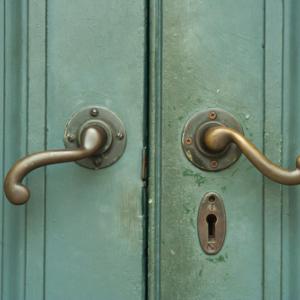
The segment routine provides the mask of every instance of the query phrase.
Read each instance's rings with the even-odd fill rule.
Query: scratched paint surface
[[[151,248],[154,254],[150,258],[151,281],[150,288],[150,299],[197,300],[201,299],[230,300],[277,299],[297,299],[300,285],[296,283],[299,273],[297,251],[299,243],[298,224],[299,200],[299,188],[284,188],[263,178],[243,156],[235,165],[224,171],[216,173],[206,173],[194,167],[185,157],[181,148],[181,135],[184,124],[195,112],[217,107],[230,111],[241,124],[246,135],[276,163],[294,168],[294,160],[300,148],[297,130],[299,106],[298,64],[299,38],[295,36],[300,23],[296,17],[300,5],[295,1],[244,0],[240,1],[203,0],[197,1],[159,0],[153,14],[162,18],[162,23],[157,22],[153,35],[161,34],[160,55],[157,49],[154,55],[153,76],[161,76],[160,81],[153,84],[155,102],[152,107],[152,131],[162,135],[152,136],[154,145],[161,145],[161,164],[152,163],[151,174],[159,174],[161,178],[151,181],[150,204],[152,213],[150,236],[156,246]],[[198,207],[202,197],[207,191],[215,191],[223,197],[227,215],[227,234],[225,244],[221,252],[215,256],[207,256],[199,247],[196,224]],[[161,112],[161,125],[156,124]],[[155,224],[161,224],[158,231]]]

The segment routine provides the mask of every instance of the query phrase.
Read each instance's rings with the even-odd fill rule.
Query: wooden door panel
[[[120,160],[111,167],[98,171],[85,169],[73,163],[57,165],[38,170],[28,176],[28,182],[32,195],[27,207],[14,207],[3,197],[2,206],[2,268],[1,295],[3,299],[92,299],[144,299],[145,294],[144,255],[144,224],[141,170],[141,157],[144,139],[144,123],[145,75],[145,3],[141,1],[60,1],[31,1],[1,1],[1,18],[6,36],[3,51],[5,55],[4,86],[2,114],[4,122],[2,137],[3,145],[2,159],[3,171],[7,170],[16,159],[25,154],[46,149],[64,148],[63,143],[64,126],[72,114],[87,106],[94,105],[104,106],[115,112],[124,123],[128,135],[126,151]]]
[[[224,171],[210,173],[199,170],[187,160],[181,148],[181,135],[185,123],[194,113],[217,107],[232,113],[241,124],[247,137],[273,161],[293,169],[298,150],[297,126],[298,66],[298,22],[296,16],[300,6],[294,1],[169,1],[154,1],[151,12],[156,21],[152,26],[152,75],[151,96],[153,159],[150,172],[150,242],[151,246],[150,267],[150,299],[248,299],[296,299],[298,294],[296,281],[298,270],[296,255],[298,240],[296,215],[298,211],[298,187],[283,187],[266,179],[242,156],[236,164]],[[208,191],[215,191],[223,197],[227,216],[227,234],[223,250],[215,256],[208,256],[200,248],[197,233],[197,219],[198,209],[202,196]]]

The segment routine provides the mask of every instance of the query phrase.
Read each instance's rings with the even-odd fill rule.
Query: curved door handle
[[[281,184],[289,185],[293,185],[300,184],[300,156],[297,157],[296,162],[296,169],[291,171],[283,168],[277,165],[272,162],[259,151],[253,143],[252,143],[240,133],[236,130],[223,126],[214,126],[206,130],[203,137],[203,141],[206,148],[210,151],[214,153],[218,153],[224,151],[231,143],[235,143],[240,150],[257,169],[264,175],[270,179]]]
[[[4,186],[4,191],[8,200],[12,203],[18,205],[26,203],[30,196],[30,191],[22,182],[25,176],[32,171],[36,169],[47,165],[68,162],[76,162],[83,167],[95,170],[105,168],[113,164],[120,159],[124,152],[126,145],[126,131],[122,122],[116,114],[106,108],[99,106],[93,106],[84,108],[72,116],[68,122],[65,129],[64,139],[66,150],[52,150],[29,155],[17,161],[9,171],[5,179]]]
[[[107,137],[105,131],[99,127],[87,127],[82,134],[82,146],[73,150],[53,150],[32,154],[17,161],[10,170],[5,178],[4,189],[7,199],[14,204],[18,205],[26,203],[30,196],[30,191],[22,182],[25,176],[30,172],[36,169],[47,165],[68,162],[80,160],[91,156],[101,149],[105,145]]]

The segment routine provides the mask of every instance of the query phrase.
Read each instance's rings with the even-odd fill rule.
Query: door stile
[[[283,105],[283,155],[284,165],[294,168],[295,164],[295,157],[299,155],[300,142],[299,135],[300,122],[299,118],[300,106],[300,91],[299,86],[300,76],[299,78],[300,63],[299,58],[300,54],[299,45],[300,41],[299,37],[300,19],[299,21],[300,2],[296,0],[285,0],[284,3],[284,60],[283,70],[284,74]],[[300,291],[299,278],[300,260],[298,259],[299,253],[300,237],[299,233],[300,193],[299,187],[283,187],[283,224],[282,229],[283,233],[282,240],[282,299],[298,299]]]
[[[3,112],[3,135],[2,166],[4,174],[17,158],[23,155],[27,152],[27,138],[28,120],[27,111],[28,111],[26,78],[27,74],[27,2],[14,1],[2,1],[3,17],[2,19],[4,23],[3,30],[4,61],[2,70],[4,70],[3,89],[3,100],[2,104]],[[1,203],[2,207],[2,264],[1,268],[2,276],[1,299],[24,299],[24,288],[26,257],[25,248],[26,236],[25,207],[17,210],[3,198]]]
[[[266,0],[264,10],[265,25],[264,42],[264,151],[267,157],[268,157],[277,164],[282,165],[282,145],[283,129],[282,118],[283,90],[283,37],[284,31],[283,2]],[[264,284],[264,299],[281,300],[282,276],[282,186],[274,183],[263,177],[264,187],[263,201],[264,221],[264,244],[263,248],[264,268],[263,280]]]
[[[5,171],[4,166],[4,144],[5,122],[5,91],[4,86],[5,88],[5,42],[4,44],[5,38],[5,0],[0,0],[0,18],[1,22],[0,29],[0,41],[3,41],[0,45],[0,87],[0,116],[1,124],[0,128],[1,152],[1,163],[0,174],[1,182],[3,182],[4,178]],[[2,272],[3,264],[3,213],[4,195],[2,192],[1,196],[0,215],[1,220],[0,225],[0,242],[1,240],[0,247],[0,291],[3,291],[3,270]],[[0,292],[0,300],[2,296]]]

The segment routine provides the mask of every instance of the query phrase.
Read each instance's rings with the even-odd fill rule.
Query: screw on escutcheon
[[[188,145],[191,145],[192,143],[192,139],[193,138],[189,137],[185,139],[185,143]]]
[[[216,160],[212,160],[210,163],[211,168],[215,169],[216,168],[218,167],[218,162]]]
[[[117,138],[120,140],[122,140],[124,138],[124,134],[122,132],[118,132],[117,134]]]
[[[71,143],[73,143],[75,140],[75,135],[69,133],[67,136],[67,140]]]
[[[94,164],[96,167],[100,167],[100,165],[101,165],[103,160],[102,159],[101,157],[98,157],[93,160]]]
[[[214,111],[210,111],[208,115],[208,118],[211,120],[215,120],[217,117],[217,113]]]
[[[94,117],[98,116],[99,112],[97,108],[92,108],[90,112],[90,115]]]
[[[208,197],[209,202],[215,202],[216,199],[215,194],[214,196],[213,194]]]

